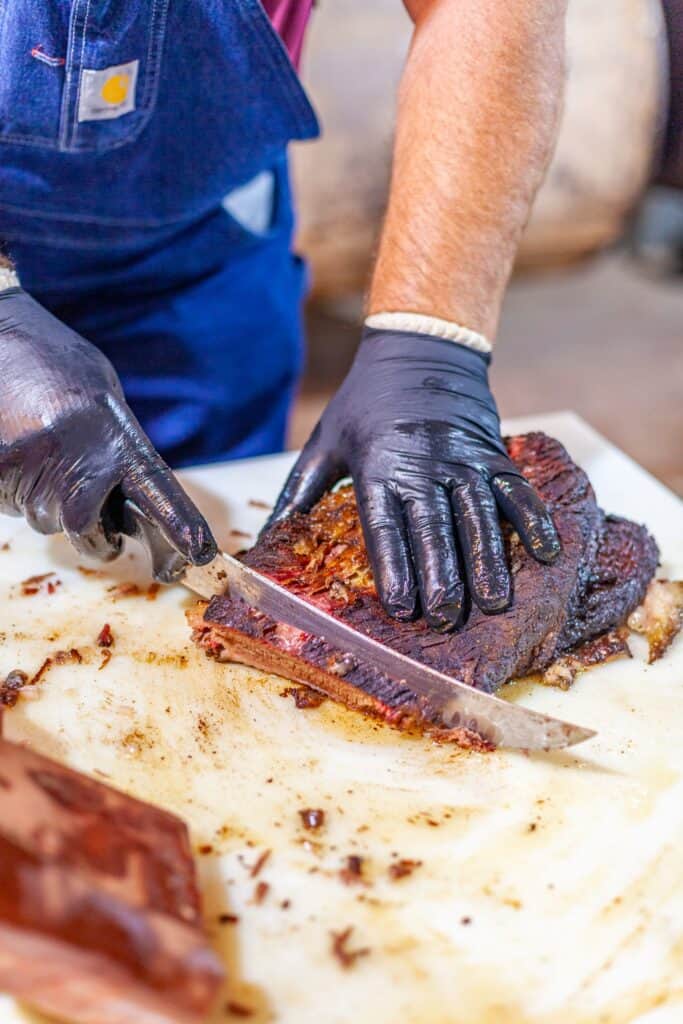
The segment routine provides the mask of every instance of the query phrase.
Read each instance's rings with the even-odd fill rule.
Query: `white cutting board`
[[[0,519],[0,543],[9,539],[10,551],[0,551],[0,674],[18,667],[32,673],[51,650],[78,647],[85,662],[53,668],[33,695],[5,715],[6,735],[178,813],[189,822],[196,847],[211,846],[213,852],[199,855],[207,923],[232,979],[214,1019],[227,1022],[226,999],[253,1010],[252,1024],[273,1020],[294,1024],[664,1024],[683,1021],[683,640],[652,668],[645,665],[643,643],[634,642],[635,657],[587,672],[568,693],[532,685],[517,686],[513,700],[598,729],[599,737],[571,751],[529,756],[504,751],[482,756],[406,736],[328,703],[315,710],[296,710],[281,680],[248,669],[214,664],[192,648],[183,613],[193,600],[178,586],[151,601],[133,596],[112,603],[106,588],[123,579],[147,583],[137,555],[128,554],[97,576],[83,576],[65,540],[35,536],[18,520]],[[683,579],[683,507],[679,500],[570,413],[509,422],[508,430],[544,429],[560,438],[588,472],[605,507],[647,522],[662,546],[662,573]],[[293,457],[286,455],[192,471],[184,478],[226,547],[234,550],[248,542],[230,535],[231,528],[255,533],[265,514],[248,499],[273,500]],[[330,931],[354,926],[349,948],[369,947],[370,953],[345,971],[331,954]],[[53,569],[63,583],[53,595],[23,597],[15,585],[27,576]],[[368,885],[345,886],[337,871],[349,853],[365,857]],[[95,638],[106,621],[116,636],[112,660],[101,672]],[[424,862],[411,876],[392,882],[386,873],[394,854]],[[327,823],[320,833],[304,832],[297,811],[305,808],[324,808]],[[5,998],[0,1004],[2,1022],[38,1020]],[[250,877],[249,868],[266,849],[272,851],[257,879]],[[261,904],[252,901],[257,880],[270,887]],[[217,924],[219,912],[239,915],[237,924]]]

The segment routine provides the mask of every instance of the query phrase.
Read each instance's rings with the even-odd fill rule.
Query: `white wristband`
[[[8,267],[0,267],[0,292],[2,292],[12,288],[19,287],[20,284],[18,276],[12,268]]]
[[[456,323],[419,313],[401,312],[383,312],[369,315],[365,321],[365,325],[373,329],[418,333],[452,341],[486,355],[492,351],[492,345],[484,335]]]

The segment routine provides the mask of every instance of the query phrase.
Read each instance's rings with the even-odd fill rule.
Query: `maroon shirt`
[[[305,31],[311,12],[314,0],[262,0],[263,6],[271,21],[287,49],[293,64],[297,69],[299,64]]]

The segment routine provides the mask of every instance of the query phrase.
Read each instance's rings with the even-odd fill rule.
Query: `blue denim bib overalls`
[[[129,402],[155,444],[174,465],[278,450],[282,446],[287,413],[301,362],[302,264],[290,251],[292,215],[285,154],[288,141],[317,135],[317,122],[285,50],[257,0],[0,0],[0,237],[15,260],[24,287],[55,314],[101,348],[118,368]],[[275,190],[271,221],[258,233],[244,227],[221,200],[265,169],[273,170]]]

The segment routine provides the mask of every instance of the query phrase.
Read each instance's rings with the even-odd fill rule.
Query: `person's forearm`
[[[401,86],[390,198],[369,296],[368,312],[416,312],[457,322],[492,339],[496,331],[501,303],[523,227],[553,148],[561,103],[564,68],[564,25],[566,0],[404,0],[416,27]]]

